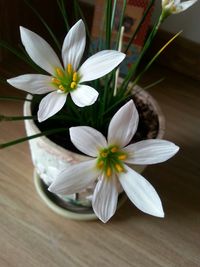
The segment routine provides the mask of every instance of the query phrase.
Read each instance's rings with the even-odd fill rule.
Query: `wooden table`
[[[1,205],[0,230],[1,243],[0,248],[0,267],[30,267],[34,266],[41,267],[57,267],[100,266],[109,267],[113,266],[126,267],[130,266],[143,267],[195,267],[200,266],[200,156],[200,92],[199,83],[177,74],[157,67],[147,75],[141,85],[146,85],[165,76],[166,80],[150,90],[155,98],[159,101],[167,120],[167,128],[165,138],[174,142],[182,148],[177,156],[165,163],[148,167],[144,174],[154,186],[161,197],[166,215],[165,220],[146,215],[138,210],[128,201],[116,214],[109,223],[104,224],[99,221],[83,222],[67,220],[52,212],[39,198],[34,187],[32,178],[33,168],[27,143],[20,144],[0,151],[0,201]],[[24,127],[22,122],[2,122],[0,126],[0,142],[5,142],[25,135]],[[15,115],[22,114],[22,102],[0,101],[0,113]],[[1,86],[1,94],[23,95],[20,92]]]

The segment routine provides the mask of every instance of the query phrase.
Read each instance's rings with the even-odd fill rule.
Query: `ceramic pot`
[[[35,139],[29,140],[31,155],[34,167],[35,167],[34,178],[36,189],[39,194],[48,206],[56,212],[66,217],[74,219],[87,220],[96,218],[91,206],[91,200],[95,184],[81,192],[63,197],[56,196],[47,190],[48,186],[52,183],[57,176],[63,169],[67,169],[69,166],[78,162],[85,161],[89,159],[87,156],[72,152],[56,144],[46,137],[44,136]],[[158,116],[158,130],[156,138],[162,139],[165,131],[165,122],[164,117],[158,104],[154,98],[149,93],[138,86],[133,89],[137,94],[137,98],[141,99],[144,103],[148,104],[149,108]],[[25,120],[25,127],[28,136],[38,134],[41,132],[34,122],[33,120]],[[31,101],[26,101],[24,105],[24,116],[31,116]],[[146,166],[134,166],[132,168],[140,173],[144,170]],[[124,202],[125,198],[122,193],[119,197],[119,206]],[[28,95],[26,98],[31,99],[32,95]]]

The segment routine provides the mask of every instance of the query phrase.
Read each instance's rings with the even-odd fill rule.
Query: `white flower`
[[[168,141],[155,139],[142,141],[128,145],[135,133],[138,125],[138,113],[132,100],[131,100],[121,108],[113,117],[109,125],[107,139],[98,131],[90,127],[83,126],[70,128],[70,136],[73,143],[80,151],[91,157],[91,160],[76,164],[65,170],[56,178],[48,189],[54,193],[63,195],[81,191],[92,183],[98,178],[92,201],[93,208],[95,213],[103,222],[107,222],[111,218],[115,212],[117,204],[119,184],[120,183],[126,193],[135,206],[144,212],[159,217],[164,217],[162,205],[159,197],[152,185],[142,176],[129,167],[127,164],[136,164],[140,165],[160,163],[172,157],[179,149],[176,145]]]
[[[91,105],[95,102],[98,96],[98,92],[93,88],[81,83],[100,78],[108,73],[118,66],[124,58],[126,54],[112,50],[104,50],[95,54],[89,58],[79,67],[80,62],[84,52],[86,40],[85,27],[83,21],[79,20],[70,30],[66,36],[62,48],[62,57],[64,68],[56,54],[51,47],[45,40],[35,33],[20,26],[21,40],[26,50],[31,59],[39,66],[49,73],[51,76],[36,74],[29,74],[23,75],[7,80],[9,84],[19,89],[24,90],[33,94],[41,94],[50,93],[43,98],[39,106],[38,117],[39,122],[43,121],[57,113],[65,104],[68,94],[70,93],[72,99],[75,104],[80,107]]]
[[[194,4],[194,3],[198,1],[196,0],[191,0],[183,2],[180,1],[182,0],[162,0],[162,6],[163,10],[168,14],[165,15],[176,14],[184,11]]]

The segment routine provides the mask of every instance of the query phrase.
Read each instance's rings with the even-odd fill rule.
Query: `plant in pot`
[[[152,59],[138,75],[136,71],[140,62],[151,43],[160,25],[170,14],[180,12],[192,5],[195,1],[180,3],[172,1],[162,1],[162,12],[157,23],[148,36],[143,49],[136,62],[131,65],[127,74],[123,79],[119,79],[119,66],[126,56],[121,50],[123,35],[123,21],[126,2],[125,0],[119,21],[119,33],[116,37],[114,48],[111,49],[111,34],[115,12],[116,1],[109,0],[106,5],[105,26],[105,38],[100,40],[98,50],[82,60],[86,43],[86,32],[85,25],[82,19],[78,20],[69,30],[64,40],[61,51],[62,62],[52,48],[42,37],[24,27],[20,27],[21,40],[27,53],[34,63],[47,73],[25,74],[6,80],[10,85],[30,93],[27,97],[24,107],[24,115],[27,137],[1,145],[2,148],[28,139],[35,168],[35,182],[38,192],[49,206],[57,212],[69,218],[86,220],[98,217],[101,221],[106,222],[113,216],[117,208],[117,203],[123,203],[125,193],[137,208],[146,213],[163,218],[164,214],[160,199],[152,185],[140,174],[146,165],[162,162],[176,154],[179,148],[169,141],[162,140],[164,129],[164,120],[157,103],[149,94],[136,85],[140,78],[166,46],[172,42],[179,34],[175,35]],[[126,49],[126,54],[131,43],[151,8],[154,1],[151,1],[141,21],[131,39]],[[62,0],[58,2],[65,20],[68,20],[64,11],[64,4]]]

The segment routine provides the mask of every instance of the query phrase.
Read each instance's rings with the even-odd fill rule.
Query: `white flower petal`
[[[94,157],[98,157],[97,156],[99,152],[99,149],[106,147],[107,147],[107,142],[104,136],[98,131],[97,130],[90,127],[84,126],[78,126],[76,127],[72,127],[69,129],[71,141],[79,150],[87,155]]]
[[[24,75],[18,76],[7,80],[8,83],[13,86],[17,88],[33,94],[44,94],[50,92],[54,90],[53,86],[51,84],[51,76],[42,75],[38,74],[26,74]]]
[[[113,177],[110,179],[106,179],[105,177],[101,177],[96,186],[94,192],[92,202],[93,209],[95,213],[100,220],[105,223],[113,216],[116,210],[118,198],[118,193],[115,180],[117,178]]]
[[[55,114],[60,110],[61,110],[64,105],[66,101],[67,95],[65,94],[59,93],[56,91],[50,93],[42,99],[39,105],[38,116],[38,121],[41,122],[47,119]]]
[[[174,5],[179,5],[181,1],[182,0],[174,0]],[[173,0],[171,0],[171,3],[173,3]]]
[[[149,139],[132,144],[123,149],[124,152],[128,153],[128,158],[124,161],[127,163],[143,165],[149,164],[153,164],[163,162],[167,160],[173,156],[178,152],[179,148],[178,146],[177,146],[173,143],[165,140],[153,139]]]
[[[104,50],[95,54],[86,60],[82,65],[78,71],[81,78],[80,83],[97,79],[109,73],[110,72],[122,62],[126,55],[122,53],[117,51],[111,50]]]
[[[91,105],[96,101],[99,94],[95,89],[89,86],[85,85],[79,85],[75,90],[70,93],[73,101],[77,106],[82,107],[83,107]]]
[[[59,59],[52,48],[51,47],[44,39],[35,33],[21,26],[20,29],[21,39],[24,46],[31,59],[39,66],[45,70],[49,73],[53,75],[55,75],[55,68],[58,67],[62,69],[62,66]]]
[[[70,194],[77,193],[85,189],[95,181],[99,174],[99,171],[95,168],[96,160],[88,160],[90,161],[86,161],[78,163],[74,165],[69,166],[66,170],[62,171],[48,189],[50,191],[57,194],[64,195]]]
[[[78,67],[84,51],[86,42],[86,37],[85,28],[84,24],[82,20],[79,20],[70,30],[66,36],[63,45],[62,50],[62,54],[63,62],[66,69],[67,65],[67,64],[71,64],[74,70],[77,70]]]
[[[164,217],[164,214],[161,201],[157,193],[151,184],[142,176],[127,166],[125,168],[127,172],[125,173],[120,173],[119,178],[123,188],[127,194],[129,198],[134,204],[137,208],[144,212],[154,216],[160,217]]]
[[[117,144],[122,147],[123,147],[129,143],[134,135],[137,129],[139,118],[137,110],[134,104],[133,100],[131,100],[123,106],[116,112],[111,121],[109,125],[108,132],[108,143],[111,144]]]
[[[172,13],[179,13],[184,11],[194,4],[195,2],[196,4],[197,0],[188,0],[190,1],[186,1],[181,3],[176,6],[176,11],[173,11],[172,9]]]

